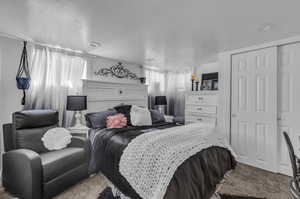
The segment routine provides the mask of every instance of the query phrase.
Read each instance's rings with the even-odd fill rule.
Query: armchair
[[[88,177],[88,167],[90,156],[90,144],[89,140],[79,137],[72,137],[71,143],[65,148],[60,150],[52,151],[47,150],[43,145],[41,138],[47,130],[58,126],[58,112],[50,110],[29,110],[13,113],[13,124],[5,124],[3,127],[5,152],[3,155],[3,159],[2,182],[5,189],[9,192],[23,199],[48,199],[61,192],[70,186],[82,179]]]

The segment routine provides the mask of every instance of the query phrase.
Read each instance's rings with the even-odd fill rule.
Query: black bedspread
[[[219,147],[210,147],[194,155],[187,160],[178,168],[169,185],[166,193],[163,199],[208,199],[214,192],[217,184],[222,180],[225,173],[235,167],[236,162],[229,150]],[[141,199],[138,195],[125,179],[119,172],[119,162],[123,151],[131,140],[140,135],[148,132],[156,128],[161,129],[173,127],[176,125],[172,123],[162,123],[157,125],[142,127],[128,127],[120,129],[106,129],[98,130],[93,128],[90,132],[90,137],[92,144],[92,154],[90,166],[90,173],[95,173],[100,171],[121,191],[128,196],[134,199]]]

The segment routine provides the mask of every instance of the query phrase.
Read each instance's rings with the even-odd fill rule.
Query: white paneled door
[[[231,123],[231,142],[234,149],[238,155],[238,161],[264,169],[277,172],[277,98],[277,47],[273,47],[232,55],[232,105],[231,110],[232,114]]]
[[[292,174],[288,152],[285,141],[283,136],[283,132],[286,131],[289,135],[294,146],[296,155],[299,157],[299,147],[300,125],[300,80],[299,76],[300,72],[300,43],[291,44],[282,46],[279,47],[278,55],[279,59],[279,85],[278,89],[279,93],[278,110],[278,119],[279,131],[278,136],[279,172],[282,173],[291,175]]]

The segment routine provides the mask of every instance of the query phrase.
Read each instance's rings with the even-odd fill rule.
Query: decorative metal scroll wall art
[[[137,80],[139,79],[136,74],[135,74],[131,72],[126,68],[122,64],[120,61],[118,64],[114,65],[109,68],[104,68],[100,69],[97,71],[95,73],[96,76],[108,76],[120,78],[124,78]]]

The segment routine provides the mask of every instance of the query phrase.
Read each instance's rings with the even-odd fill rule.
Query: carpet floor
[[[284,175],[276,174],[252,167],[240,164],[239,164],[237,168],[232,172],[230,176],[222,187],[219,193],[242,196],[248,196],[265,198],[270,199],[293,199],[289,193],[288,186],[290,178]],[[68,189],[54,198],[55,199],[96,199],[99,195],[106,187],[107,180],[101,175],[96,175],[80,182],[74,186]],[[14,198],[0,188],[0,199],[12,199]]]

